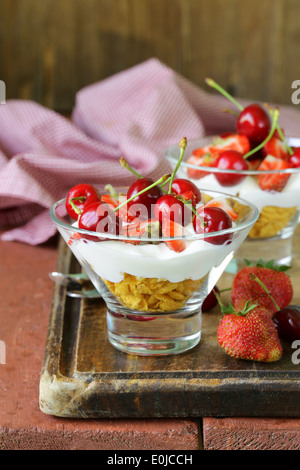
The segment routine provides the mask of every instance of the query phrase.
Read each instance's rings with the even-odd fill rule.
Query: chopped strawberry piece
[[[124,195],[113,196],[109,194],[103,194],[105,195],[101,195],[101,200],[106,203],[107,203],[109,207],[113,210],[119,206],[122,202],[126,200],[126,196]],[[127,205],[126,205],[119,208],[121,209],[117,211],[117,215],[125,222],[129,222],[134,221],[135,217],[129,214],[127,209]]]
[[[258,182],[261,189],[268,191],[282,191],[286,185],[289,178],[291,174],[277,173],[269,173],[265,175],[258,175]],[[291,167],[287,161],[275,157],[271,155],[267,155],[263,160],[259,166],[258,171],[283,170]]]
[[[122,235],[133,237],[148,238],[151,242],[151,237],[158,237],[160,233],[160,226],[159,221],[155,220],[148,220],[146,221],[140,221],[133,223],[128,224],[127,226],[123,226],[122,231]],[[138,244],[141,242],[138,240],[128,240],[125,242],[134,244]]]
[[[233,221],[237,219],[238,217],[238,215],[234,210],[226,199],[222,198],[215,198],[205,204],[204,207],[218,207],[224,210],[230,217]]]
[[[214,167],[216,159],[208,154],[209,153],[204,153],[202,156],[198,154],[194,154],[189,157],[186,161],[188,163],[192,165],[207,167]],[[193,168],[188,168],[187,171],[188,177],[192,179],[199,179],[208,175],[209,171],[202,170],[198,170]]]
[[[127,236],[138,237],[140,237],[145,234],[146,230],[146,225],[138,222],[138,223],[129,224],[123,228],[123,234]]]
[[[119,197],[117,196],[113,196],[109,194],[103,194],[105,195],[101,195],[101,200],[105,202],[109,205],[111,209],[118,207],[119,203]]]
[[[285,143],[279,138],[273,137],[264,145],[263,150],[263,154],[264,156],[271,155],[278,158],[285,160],[288,160],[289,156],[289,154]]]
[[[184,227],[181,225],[168,219],[164,219],[162,225],[162,233],[163,237],[179,237],[184,235]],[[172,250],[176,252],[180,252],[184,251],[186,247],[186,243],[183,239],[179,239],[177,240],[171,240],[165,241],[166,245]]]
[[[232,134],[224,138],[217,138],[210,147],[210,153],[217,153],[218,157],[224,150],[235,150],[243,155],[250,151],[250,142],[248,138],[244,135],[238,134]]]

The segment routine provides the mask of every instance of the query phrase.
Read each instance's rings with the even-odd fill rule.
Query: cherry
[[[120,318],[126,318],[130,320],[137,321],[150,321],[155,319],[157,317],[142,315],[127,315],[111,311],[112,310],[109,310],[109,314],[115,317]]]
[[[191,209],[173,194],[165,194],[158,199],[155,205],[154,210],[154,214],[156,219],[162,224],[164,219],[171,220],[171,221],[185,226],[191,221],[192,217],[192,213]]]
[[[290,163],[292,167],[296,168],[300,168],[300,147],[298,148],[293,149],[293,153],[289,158],[288,162]]]
[[[300,339],[300,306],[293,305],[289,305],[276,312],[273,316],[273,320],[278,332],[279,337],[284,340],[289,342],[293,342],[295,340]]]
[[[258,104],[254,103],[244,107],[232,96],[223,88],[211,78],[207,78],[206,83],[211,87],[217,90],[237,107],[240,112],[239,113],[236,125],[237,132],[248,137],[249,140],[254,144],[261,144],[267,137],[271,128],[270,120],[266,111]]]
[[[194,206],[201,201],[201,193],[199,189],[195,184],[190,181],[186,179],[180,178],[178,178],[173,181],[171,188],[172,193],[183,196],[183,198],[187,200],[191,200],[191,201]]]
[[[90,203],[97,202],[100,198],[96,189],[92,184],[86,184],[82,183],[75,186],[70,189],[67,195],[66,200],[66,209],[69,215],[72,219],[77,220],[79,216],[86,206],[87,207]]]
[[[154,183],[153,179],[147,178],[141,178],[132,183],[127,192],[127,199],[133,198],[127,202],[128,211],[137,218],[142,219],[147,219],[152,218],[152,214],[153,206],[156,202],[163,194],[162,189],[158,186],[154,186],[141,194],[133,197],[138,193]]]
[[[220,169],[233,170],[237,170],[238,172],[249,169],[249,165],[241,153],[234,150],[226,150],[220,154],[216,161],[216,167]],[[232,186],[237,184],[241,182],[241,181],[247,176],[239,173],[220,173],[216,172],[215,177],[221,185],[226,186]]]
[[[127,319],[135,321],[140,321],[142,322],[147,321],[151,321],[155,319],[156,317],[151,316],[139,315],[126,315]]]
[[[236,126],[238,133],[242,134],[247,136],[252,143],[257,144],[261,143],[268,135],[271,126],[269,117],[265,110],[258,104],[254,103],[244,108],[239,115]]]
[[[216,285],[212,290],[206,297],[202,305],[202,310],[203,312],[207,312],[217,305],[218,301],[215,292],[219,295],[221,293]]]
[[[97,201],[88,205],[84,210],[80,216],[78,220],[78,226],[79,228],[91,231],[119,235],[122,227],[122,221],[109,207],[105,202],[101,201]],[[97,237],[84,236],[93,240],[101,240]]]
[[[196,210],[200,217],[195,216],[193,222],[193,226],[196,233],[201,234],[216,232],[227,229],[232,227],[232,222],[230,216],[222,209],[218,207],[203,207]],[[205,241],[216,245],[220,245],[225,243],[231,240],[232,234],[227,234],[219,235],[205,238]]]

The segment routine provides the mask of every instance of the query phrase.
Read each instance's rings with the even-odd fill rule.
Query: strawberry
[[[256,266],[249,265],[239,271],[234,278],[231,293],[232,301],[235,308],[242,308],[247,301],[250,300],[259,306],[269,311],[270,317],[278,310],[290,304],[293,296],[293,289],[290,277],[285,271],[288,268],[284,266],[277,266],[271,261],[265,264],[260,259]]]
[[[141,238],[141,241],[137,240],[131,240],[133,241],[128,240],[125,242],[133,244],[139,244],[144,238],[151,239],[151,237],[159,237],[160,233],[160,226],[159,221],[155,220],[147,220],[145,221],[140,221],[129,224],[122,227],[122,233],[120,234],[130,237]]]
[[[101,195],[101,200],[107,203],[112,210],[116,208],[120,204],[119,199],[119,195],[115,196],[113,196],[109,194],[105,194]]]
[[[238,215],[227,201],[226,199],[222,198],[216,198],[211,200],[204,205],[205,209],[207,207],[218,207],[224,210],[230,217],[232,221],[235,221],[237,219]]]
[[[126,196],[124,195],[118,195],[114,196],[110,194],[104,194],[101,196],[101,200],[107,203],[109,207],[113,210],[119,206],[122,202],[126,200]],[[129,214],[127,209],[127,205],[123,206],[117,211],[117,215],[125,222],[132,222],[135,218],[135,217]]]
[[[222,137],[217,137],[209,148],[209,152],[212,154],[216,154],[218,157],[223,151],[228,150],[235,150],[243,155],[249,152],[250,148],[250,142],[248,138],[244,135],[238,134],[232,134],[226,135]]]
[[[285,160],[288,160],[289,156],[288,150],[286,145],[281,139],[274,136],[263,146],[262,152],[264,156],[271,155],[278,158]]]
[[[290,174],[276,173],[271,173],[264,175],[262,174],[258,175],[258,183],[261,189],[269,191],[274,191],[281,192],[285,187],[290,176]],[[271,155],[267,155],[260,164],[257,169],[258,171],[279,170],[284,170],[290,168],[290,164],[286,161]]]
[[[217,330],[217,338],[218,342],[228,355],[237,359],[241,359],[264,362],[273,362],[279,360],[282,355],[282,348],[275,325],[268,312],[264,308],[246,303],[242,311],[236,311],[232,305],[228,308],[223,317],[220,321]]]
[[[197,149],[186,161],[186,163],[196,166],[213,167],[215,166],[216,158],[212,156],[203,149]],[[208,175],[209,171],[200,170],[193,168],[188,167],[187,172],[188,177],[191,179],[199,179]]]
[[[184,227],[178,223],[175,222],[166,218],[162,220],[162,236],[165,237],[182,237],[184,234]],[[175,240],[171,240],[165,241],[166,245],[172,250],[176,252],[181,252],[185,250],[186,246],[186,242],[182,239],[177,239]]]

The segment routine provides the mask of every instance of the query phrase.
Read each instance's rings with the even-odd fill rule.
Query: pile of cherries
[[[196,234],[204,234],[232,228],[232,220],[228,213],[220,207],[207,207],[203,204],[197,209],[197,205],[201,200],[201,193],[198,187],[187,179],[175,178],[176,170],[171,174],[163,175],[158,181],[139,175],[122,159],[122,165],[138,176],[128,189],[125,200],[121,202],[118,194],[106,195],[101,196],[95,187],[90,184],[78,184],[69,190],[66,200],[66,208],[69,215],[72,219],[78,221],[78,228],[90,231],[117,235],[130,234],[129,225],[133,224],[141,226],[155,222],[160,224],[160,234],[171,237],[182,236],[183,232],[182,228],[192,222]],[[210,243],[218,245],[223,244],[231,238],[231,234],[224,234],[217,236],[211,236],[206,239]],[[186,141],[184,137],[179,144],[181,151],[181,161],[186,145]],[[174,241],[174,246],[167,244],[170,248],[176,251],[182,251]],[[163,226],[168,226],[169,233],[164,232]],[[85,235],[85,238],[100,239],[95,237]]]
[[[240,104],[237,100],[230,95],[218,84],[209,77],[205,82],[219,92],[234,104],[237,109],[236,134],[231,135],[238,138],[242,136],[247,139],[247,143],[246,147],[236,149],[228,147],[225,142],[223,151],[221,145],[219,151],[214,155],[209,151],[202,154],[199,152],[207,147],[197,149],[192,154],[202,158],[186,160],[194,165],[215,167],[221,170],[226,170],[226,173],[218,172],[214,172],[214,176],[222,186],[232,186],[242,182],[246,175],[244,171],[255,169],[262,170],[279,170],[289,168],[300,168],[300,148],[293,148],[289,147],[284,137],[283,132],[278,123],[279,113],[278,109],[273,110],[267,104],[265,108],[259,104],[253,103],[245,107]],[[261,167],[255,168],[255,165],[259,166],[268,155],[265,150],[270,147],[269,142],[274,147],[278,146],[280,150],[284,145],[286,155],[281,162],[275,161],[267,161],[267,169],[263,163]],[[262,189],[273,190],[281,190],[281,188],[276,188],[278,176],[274,175],[274,185],[269,187],[262,187]],[[208,173],[194,170],[194,174],[199,177],[208,175]],[[224,134],[221,137],[225,139],[231,134]],[[193,171],[191,168],[188,176],[192,177]],[[278,156],[275,148],[275,155],[271,152],[270,155]]]

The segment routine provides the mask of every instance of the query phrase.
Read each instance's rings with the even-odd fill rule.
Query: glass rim
[[[191,153],[187,153],[200,147],[202,141],[202,146],[207,144],[211,140],[217,136],[205,136],[205,137],[188,141],[187,147],[182,161],[181,166],[196,170],[203,171],[207,173],[212,173],[235,174],[249,176],[256,176],[272,174],[300,174],[300,168],[289,168],[278,170],[245,170],[223,169],[214,167],[202,166],[186,162],[185,160],[191,156]],[[178,144],[174,144],[165,149],[165,155],[168,160],[169,161],[176,165],[180,154],[180,150]],[[300,138],[294,137],[287,137],[286,139],[288,144],[291,146],[293,141],[297,141],[300,147]],[[197,148],[197,143],[199,144]],[[173,154],[176,152],[176,155]]]
[[[199,240],[238,232],[251,226],[255,223],[259,216],[259,210],[254,204],[240,197],[225,193],[216,191],[204,190],[203,191],[206,195],[212,193],[220,197],[222,196],[234,199],[248,207],[250,207],[252,212],[249,216],[249,220],[245,220],[237,225],[230,228],[214,232],[198,234],[189,234],[182,236],[178,236],[144,237],[112,234],[105,232],[99,232],[91,231],[75,227],[61,220],[56,214],[56,209],[61,205],[65,205],[66,198],[62,198],[54,203],[49,210],[50,216],[55,225],[67,230],[85,235],[101,238],[106,240],[129,241],[141,241],[146,243],[155,242],[161,242],[177,240],[181,240],[190,241]]]

